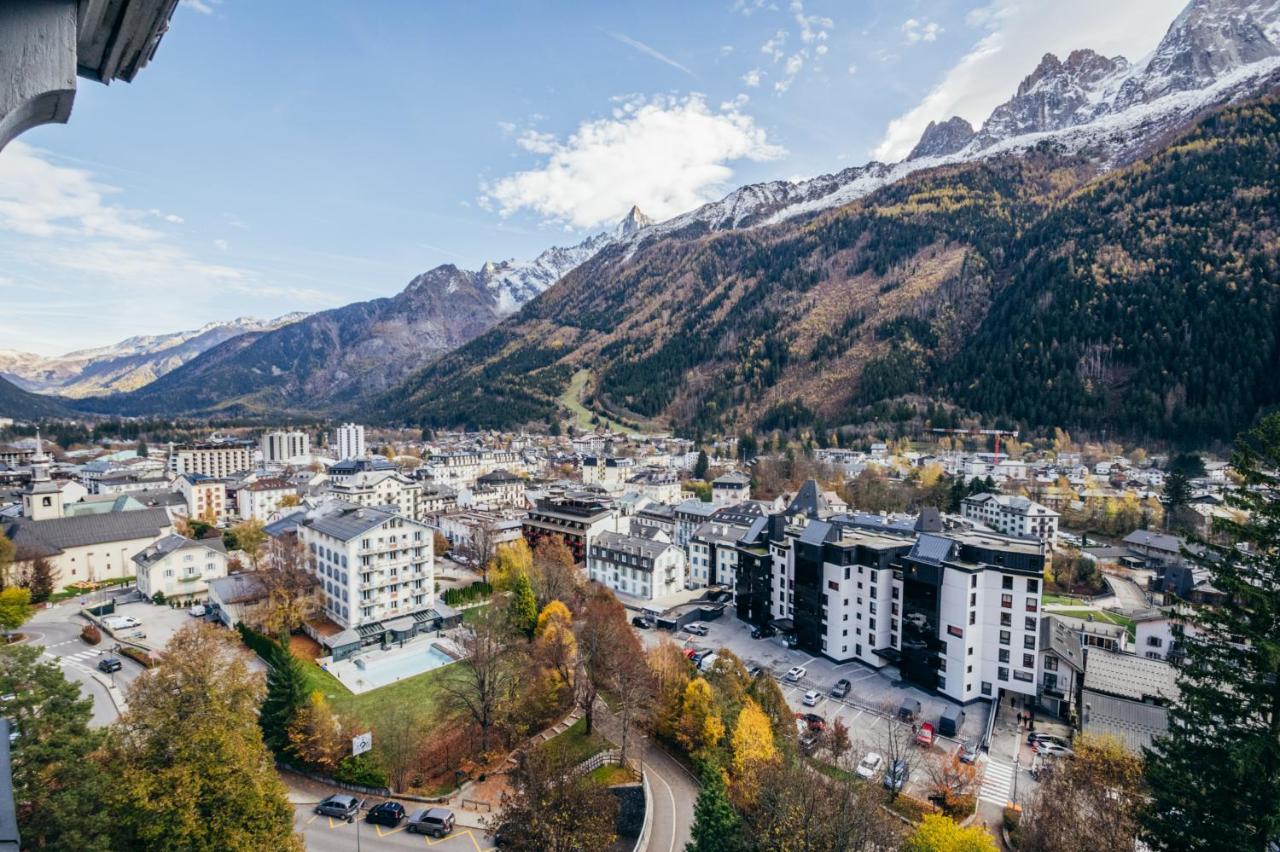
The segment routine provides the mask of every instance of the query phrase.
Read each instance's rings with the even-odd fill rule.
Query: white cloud
[[[910,18],[903,23],[901,27],[906,43],[913,44],[920,42],[934,42],[943,31],[942,27],[934,22],[926,21]]]
[[[656,49],[624,34],[605,30],[604,33],[611,38],[667,65],[675,68],[691,76],[697,76],[688,67],[660,52]]]
[[[759,86],[762,80],[763,72],[759,69],[752,69],[742,76],[742,81],[746,86],[754,88]]]
[[[780,61],[785,55],[783,48],[787,38],[787,31],[783,30],[778,30],[775,35],[765,42],[761,48],[761,52],[772,58],[774,62]]]
[[[824,44],[820,44],[815,47],[814,51],[816,56],[820,57],[826,55],[828,51],[828,45]]]
[[[727,57],[733,54],[734,50],[734,46],[725,44],[727,45],[722,45],[719,49],[719,56],[722,58]]]
[[[201,14],[208,15],[214,14],[214,6],[219,4],[220,0],[182,0],[182,5],[192,10]]]
[[[800,37],[803,43],[809,44],[818,41],[825,41],[828,36],[828,32],[835,25],[831,18],[815,15],[805,15],[802,0],[792,0],[790,7],[796,21],[800,28]]]
[[[856,74],[858,70],[858,66],[855,64],[850,64],[847,69],[847,73],[851,75]]]
[[[968,15],[966,23],[986,31],[917,106],[891,122],[872,155],[881,161],[894,161],[908,154],[930,120],[945,120],[957,114],[978,126],[996,106],[1011,97],[1019,81],[1033,70],[1044,53],[1053,52],[1063,57],[1073,49],[1089,47],[1107,56],[1121,54],[1136,62],[1154,48],[1186,0],[1130,0],[1121,4],[1110,0],[1079,0],[1070,4],[1051,0],[996,0]]]
[[[215,247],[222,251],[227,251],[229,248],[229,244],[227,240],[219,238],[212,241]]]
[[[789,30],[781,29],[761,46],[761,52],[770,57],[775,64],[783,63],[782,75],[774,83],[774,91],[780,95],[788,91],[810,59],[824,57],[828,52],[827,40],[834,25],[833,19],[823,16],[806,14],[802,0],[790,0],[789,9],[797,26],[799,46],[788,54],[785,48],[789,35]]]
[[[595,227],[621,218],[634,203],[652,217],[664,220],[722,195],[734,173],[730,164],[738,160],[765,161],[782,157],[786,150],[770,142],[764,129],[732,102],[713,112],[699,94],[686,97],[630,98],[612,111],[612,117],[583,122],[566,141],[557,141],[544,162],[534,168],[511,175],[483,186],[482,202],[497,209],[505,218],[521,210],[529,210],[551,221],[575,228]]]

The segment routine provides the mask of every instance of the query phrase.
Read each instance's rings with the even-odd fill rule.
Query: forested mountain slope
[[[558,399],[576,369],[592,370],[591,404],[615,416],[688,428],[848,421],[867,403],[917,391],[947,396],[976,411],[1050,425],[1114,426],[1136,434],[1230,433],[1265,405],[1280,402],[1277,386],[1277,238],[1275,228],[1280,108],[1274,98],[1225,109],[1148,159],[1100,177],[1090,160],[1058,153],[1048,144],[1029,152],[919,172],[839,210],[769,228],[648,241],[629,253],[606,249],[501,325],[414,376],[383,399],[388,418],[435,425],[507,426],[557,417]]]

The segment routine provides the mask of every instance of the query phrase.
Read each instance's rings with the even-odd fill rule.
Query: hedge
[[[485,600],[492,596],[493,591],[492,584],[477,580],[467,587],[446,589],[443,595],[443,602],[449,606],[459,606]]]

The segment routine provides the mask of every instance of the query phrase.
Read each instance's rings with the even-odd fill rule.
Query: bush
[[[1011,836],[1015,836],[1020,823],[1021,815],[1020,809],[1013,807],[1005,807],[1003,811],[1003,824],[1004,828]]]
[[[166,600],[164,593],[161,591],[157,591],[152,597],[153,604],[158,605],[163,605]]]
[[[443,602],[450,606],[458,606],[488,599],[493,594],[492,584],[481,581],[475,581],[470,586],[446,590],[443,595]]]
[[[160,662],[159,657],[151,652],[129,646],[122,646],[119,653],[122,655],[134,660],[140,664],[145,668],[152,668]]]
[[[344,783],[367,787],[384,788],[388,786],[388,778],[385,770],[378,766],[369,754],[363,754],[358,756],[350,756],[343,759],[334,773],[334,779]]]
[[[244,644],[265,661],[271,661],[275,649],[280,644],[271,638],[250,628],[243,623],[239,623],[236,628],[239,633]]]
[[[963,819],[974,813],[977,802],[976,797],[972,795],[966,795],[953,798],[943,804],[942,811],[948,816],[958,821]]]
[[[102,639],[102,634],[100,629],[94,624],[88,624],[81,630],[81,638],[87,643],[91,645],[96,645],[100,643]]]

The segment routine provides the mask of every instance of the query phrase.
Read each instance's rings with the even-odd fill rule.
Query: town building
[[[569,548],[576,563],[584,562],[590,542],[598,535],[607,531],[618,532],[622,530],[619,512],[612,501],[590,494],[573,494],[560,497],[539,498],[523,522],[523,534],[532,548],[546,536],[561,536]]]
[[[712,488],[712,503],[716,506],[723,506],[737,504],[750,498],[750,477],[740,472],[732,471],[714,479],[711,484]]]
[[[306,432],[294,430],[287,431],[278,430],[265,433],[260,440],[260,447],[264,463],[277,465],[308,462],[310,454],[310,437]]]
[[[581,478],[584,485],[592,485],[597,484],[611,491],[619,490],[635,472],[635,460],[631,458],[597,455],[585,455],[581,462]]]
[[[72,584],[133,577],[132,557],[162,536],[173,532],[170,517],[163,508],[131,511],[117,511],[38,520],[23,518],[0,522],[0,528],[14,544],[16,557],[12,569],[16,574],[27,568],[30,562],[43,557],[52,563],[55,590]]]
[[[595,537],[589,548],[587,560],[587,573],[589,578],[606,586],[615,592],[649,600],[666,596],[682,590],[685,585],[686,555],[664,533],[656,532],[651,536],[605,531]]]
[[[482,450],[431,454],[419,469],[419,475],[430,478],[434,483],[455,487],[468,487],[474,484],[479,477],[501,468],[517,474],[526,470],[521,454],[504,450]]]
[[[718,514],[709,521],[698,527],[690,537],[687,545],[689,566],[687,582],[691,587],[714,586],[726,586],[734,589],[737,585],[738,543],[749,530],[748,526],[721,520]]]
[[[310,568],[320,582],[323,615],[341,630],[336,633],[318,630],[312,635],[336,655],[354,652],[363,646],[405,639],[436,626],[440,614],[432,611],[435,604],[433,534],[429,526],[388,511],[335,501],[320,508],[296,525],[296,532],[308,555]]]
[[[217,524],[227,520],[230,507],[228,500],[225,482],[208,476],[194,473],[187,473],[176,478],[174,485],[177,491],[182,494],[186,502],[186,515],[190,518]]]
[[[237,512],[242,520],[254,520],[266,523],[287,498],[297,498],[297,489],[287,480],[276,478],[264,478],[244,485],[236,491]]]
[[[425,516],[420,499],[424,484],[393,469],[363,471],[339,480],[332,481],[325,487],[325,494],[334,499],[371,508],[394,506],[398,514],[415,521],[422,521]]]
[[[358,424],[349,423],[338,426],[335,430],[333,444],[338,459],[343,460],[364,458],[366,454],[365,435],[365,426]]]
[[[521,538],[523,523],[519,513],[511,511],[473,510],[453,510],[429,516],[428,523],[445,536],[456,553],[474,556],[484,556],[477,551],[488,550],[491,557],[493,549],[501,545],[512,543]]]
[[[1109,736],[1118,740],[1134,753],[1142,753],[1142,749],[1150,746],[1153,739],[1168,732],[1168,705],[1178,702],[1180,695],[1176,680],[1176,670],[1165,661],[1093,648],[1087,656],[1080,702],[1081,729],[1084,733]]]
[[[629,478],[626,483],[626,489],[637,491],[654,503],[673,505],[680,502],[682,492],[680,480],[676,474],[668,470],[645,469]]]
[[[980,493],[965,498],[962,502],[962,517],[984,525],[1007,535],[1028,538],[1034,538],[1051,545],[1056,542],[1059,513],[1025,497],[987,493]]]
[[[477,477],[472,493],[473,499],[485,502],[495,508],[500,506],[523,507],[525,500],[525,483],[524,479],[504,469],[497,469]]]
[[[687,548],[693,533],[714,515],[718,507],[714,504],[695,499],[689,499],[678,504],[673,508],[674,533],[673,541],[678,546]]]
[[[153,600],[160,594],[164,600],[185,603],[206,601],[210,583],[227,575],[227,553],[221,537],[193,540],[174,533],[161,538],[132,557],[136,574],[138,593]]]
[[[168,452],[167,469],[170,474],[176,476],[195,474],[212,478],[228,478],[238,473],[250,470],[253,466],[252,451],[250,443],[227,441],[212,443],[180,445],[170,444]]]

